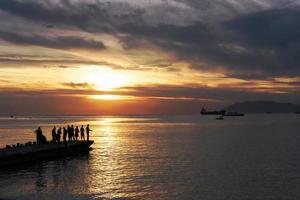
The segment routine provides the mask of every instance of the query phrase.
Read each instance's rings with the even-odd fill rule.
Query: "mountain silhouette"
[[[300,104],[284,103],[269,101],[249,101],[247,102],[241,102],[235,103],[229,106],[226,110],[228,111],[232,111],[246,113],[264,113],[268,112],[277,113],[291,113],[300,112]]]

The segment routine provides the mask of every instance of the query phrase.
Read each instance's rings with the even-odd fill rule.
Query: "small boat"
[[[224,120],[224,117],[222,116],[220,116],[215,119],[217,120]]]
[[[74,155],[89,151],[90,147],[95,141],[70,141],[65,143],[63,142],[56,143],[38,144],[30,142],[24,144],[16,143],[18,144],[13,146],[7,145],[6,148],[0,149],[0,167],[15,166],[19,164],[30,162],[38,161],[43,159],[52,158],[56,158],[65,156],[70,155]]]

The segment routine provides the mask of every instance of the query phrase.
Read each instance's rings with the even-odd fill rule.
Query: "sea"
[[[92,130],[90,138],[95,141],[89,153],[52,160],[42,160],[5,169],[0,169],[0,200],[32,199],[51,200],[110,199],[184,200],[300,200],[300,115],[294,114],[248,114],[243,117],[227,117],[223,120],[215,120],[216,116],[188,115],[145,115],[109,116],[18,116],[14,118],[0,117],[0,148],[19,142],[33,141],[35,137],[34,131],[39,125],[49,140],[53,126],[62,127],[69,125],[77,126],[90,124]]]

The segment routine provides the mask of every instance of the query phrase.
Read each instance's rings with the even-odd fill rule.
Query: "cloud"
[[[298,95],[296,91],[300,89],[298,86],[293,87],[289,88],[282,88],[280,87],[271,89],[267,86],[261,86],[253,84],[249,85],[248,82],[248,87],[245,85],[237,85],[229,86],[231,85],[220,87],[210,87],[198,85],[185,85],[181,86],[165,85],[139,86],[123,88],[130,92],[121,92],[121,94],[126,95],[138,96],[143,97],[167,98],[171,98],[175,99],[177,98],[202,99],[209,99],[212,101],[218,102],[219,104],[223,104],[227,102],[244,101],[248,99],[256,100],[259,99],[267,99],[269,100],[276,99],[284,101],[288,100],[296,103],[296,102],[300,100],[300,95]],[[283,94],[284,90],[286,93]],[[283,91],[279,92],[276,91]]]
[[[256,13],[240,17],[225,24],[227,27],[237,32],[238,35],[237,40],[242,45],[252,49],[252,53],[244,58],[241,62],[242,67],[260,70],[268,75],[274,76],[287,75],[293,75],[297,74],[300,75],[300,67],[299,69],[300,59],[297,53],[300,49],[300,33],[299,29],[300,11],[300,7],[290,8],[273,10]]]
[[[296,93],[300,88],[296,81],[289,82],[275,81],[276,84],[273,89],[268,86],[273,82],[261,82],[253,83],[249,82],[237,84],[235,85],[225,84],[221,87],[210,87],[203,85],[177,85],[155,84],[145,86],[141,85],[120,88],[112,91],[101,91],[94,89],[93,84],[85,83],[77,83],[71,82],[61,83],[61,85],[67,87],[63,89],[46,89],[42,91],[40,90],[23,90],[15,88],[2,88],[0,92],[2,94],[9,94],[23,96],[49,95],[54,96],[78,96],[101,95],[115,95],[150,98],[163,99],[192,99],[197,100],[209,99],[218,102],[233,102],[239,100],[241,101],[249,99],[269,99],[269,100],[278,98],[283,100],[286,98],[294,102],[300,101],[300,95]],[[281,95],[277,92],[280,91]]]
[[[62,83],[63,86],[65,86],[76,89],[93,89],[94,87],[94,85],[93,84],[85,83],[87,82],[83,83],[79,83],[69,82],[67,83]]]
[[[60,1],[34,1],[0,0],[0,9],[11,14],[30,21],[48,24],[55,28],[68,29],[76,28],[82,31],[93,33],[108,33],[118,38],[126,49],[149,48],[149,44],[154,45],[165,51],[174,53],[178,61],[189,62],[192,69],[214,71],[222,69],[227,76],[248,79],[267,79],[280,76],[300,76],[300,59],[297,55],[300,49],[299,22],[300,10],[298,1],[282,0],[266,0],[262,1],[252,0],[242,0],[238,1],[226,0],[172,0],[168,1],[158,0],[149,2],[145,1],[133,1],[123,0],[103,2],[94,0],[84,1],[74,1],[70,0]],[[103,43],[83,38],[69,38],[59,37],[51,38],[34,35],[23,35],[2,31],[2,38],[13,43],[38,45],[53,48],[104,48]]]
[[[33,67],[56,68],[64,69],[69,68],[79,68],[81,64],[82,65],[91,66],[108,67],[114,69],[128,69],[121,65],[116,64],[114,63],[103,61],[97,61],[74,56],[72,56],[67,58],[62,56],[60,57],[51,56],[47,57],[47,55],[43,55],[39,56],[40,55],[33,56],[35,55],[15,54],[3,54],[3,56],[0,52],[0,67],[9,67],[13,68],[28,67]],[[139,69],[133,67],[129,69]]]
[[[300,101],[299,84],[290,88],[283,88],[279,85],[277,89],[285,92],[276,93],[276,88],[270,89],[266,83],[262,84],[260,88],[252,91],[253,84],[247,83],[240,85],[225,85],[222,87],[209,87],[201,85],[183,85],[179,86],[169,85],[158,85],[136,86],[119,88],[118,90],[108,91],[99,91],[92,88],[90,84],[86,83],[71,83],[61,83],[68,88],[63,89],[25,90],[14,88],[1,88],[0,93],[0,114],[63,114],[126,114],[165,113],[198,113],[202,106],[207,106],[217,108],[222,108],[227,106],[233,102],[239,102],[253,100],[274,100],[284,102],[298,103]],[[110,95],[127,96],[134,97],[120,101],[97,100],[89,97],[96,95]],[[287,83],[284,79],[277,81]]]
[[[102,42],[80,37],[74,36],[58,36],[50,38],[51,37],[45,37],[37,35],[24,35],[16,33],[8,32],[4,31],[0,31],[0,37],[1,39],[14,44],[23,45],[33,45],[57,49],[82,49],[101,50],[105,48],[104,44]]]
[[[41,2],[32,1],[4,0],[0,2],[0,9],[7,12],[20,17],[37,22],[42,22],[47,24],[62,26],[73,26],[86,31],[93,32],[113,32],[114,30],[113,24],[119,23],[118,20],[130,19],[134,19],[138,14],[138,10],[134,11],[129,7],[128,3],[120,3],[114,4],[96,1],[85,1],[85,2],[65,0],[53,1],[48,0]]]
[[[129,40],[124,40],[125,43],[137,43],[138,39],[151,41],[166,51],[172,51],[176,53],[178,59],[190,62],[190,66],[195,69],[208,70],[212,70],[222,68],[226,70],[228,76],[248,79],[263,78],[261,79],[279,76],[287,76],[300,75],[299,63],[300,59],[297,53],[300,49],[300,43],[299,24],[300,8],[292,9],[288,8],[281,10],[265,11],[258,13],[241,16],[226,22],[221,23],[217,28],[213,29],[201,23],[191,25],[183,27],[163,24],[155,27],[140,27],[133,24],[128,24],[120,29],[132,35],[130,36],[137,39],[135,41]]]

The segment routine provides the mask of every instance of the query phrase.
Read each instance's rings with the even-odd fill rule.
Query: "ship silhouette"
[[[201,115],[224,115],[226,112],[226,110],[222,110],[208,111],[203,107],[200,112]]]

